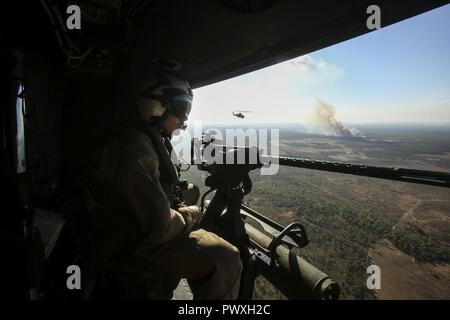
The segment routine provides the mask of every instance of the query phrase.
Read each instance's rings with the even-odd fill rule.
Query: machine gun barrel
[[[258,154],[259,165],[271,163],[278,163],[279,165],[300,168],[332,172],[362,176],[420,184],[444,187],[450,188],[450,173],[434,171],[413,169],[393,167],[386,167],[345,163],[337,162],[314,160],[304,158],[282,157]],[[221,150],[223,154],[223,163],[226,164],[225,155],[233,149],[236,154],[240,152],[245,155],[245,164],[248,159],[251,149],[247,147],[235,147],[213,144],[216,150]],[[194,153],[194,147],[192,147],[192,156]],[[196,153],[201,155],[201,151]],[[192,158],[192,163],[194,163]],[[200,169],[205,170],[205,168]]]
[[[317,170],[347,174],[378,178],[390,180],[404,181],[406,182],[422,184],[445,187],[450,187],[450,173],[422,170],[411,169],[391,167],[386,167],[363,165],[350,164],[346,163],[312,160],[304,158],[278,157],[263,155],[259,156],[263,163],[267,163],[270,161],[279,163],[279,165]]]

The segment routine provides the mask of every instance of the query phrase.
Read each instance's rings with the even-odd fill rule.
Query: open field
[[[382,277],[381,290],[376,291],[376,297],[380,299],[443,299],[448,298],[448,285],[450,282],[450,269],[447,264],[422,263],[418,262],[415,258],[406,254],[397,248],[390,242],[386,240],[382,240],[371,248],[368,254],[372,262],[380,267],[382,271]]]
[[[271,176],[261,176],[258,170],[250,173],[254,183],[252,192],[245,199],[252,208],[286,225],[294,220],[299,220],[306,228],[311,244],[298,252],[341,284],[343,299],[450,299],[450,195],[450,189],[303,169],[280,167],[278,174]],[[364,133],[365,138],[337,137],[314,135],[288,130],[280,130],[280,155],[343,162],[444,171],[450,172],[450,127],[379,127],[358,128]],[[381,267],[381,290],[371,291],[366,288],[366,267],[375,263]],[[270,290],[258,280],[259,286],[255,291],[258,298],[277,299],[282,296],[274,290]],[[192,167],[184,176],[202,186],[207,174]]]

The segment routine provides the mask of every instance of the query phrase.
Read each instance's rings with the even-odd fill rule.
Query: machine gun
[[[338,299],[340,291],[339,285],[327,275],[293,252],[293,247],[302,248],[309,244],[305,228],[300,222],[294,222],[285,227],[259,213],[243,204],[243,197],[251,192],[252,182],[249,175],[250,171],[261,168],[263,164],[275,161],[280,165],[378,178],[445,187],[450,187],[450,174],[432,171],[360,165],[286,157],[277,157],[260,154],[260,149],[249,147],[231,147],[214,143],[214,141],[193,141],[191,151],[191,163],[196,164],[200,170],[206,171],[211,174],[205,179],[205,185],[211,189],[202,196],[201,204],[204,214],[201,227],[216,232],[239,248],[244,266],[240,295],[240,299],[252,299],[254,279],[261,274],[289,298],[330,299]],[[265,233],[260,231],[247,221],[248,218],[261,226]],[[211,201],[205,201],[206,196],[212,191],[216,191]],[[214,159],[205,156],[204,152],[208,147]]]
[[[285,227],[257,212],[243,204],[243,197],[251,191],[253,185],[248,172],[263,167],[260,161],[250,161],[251,155],[255,153],[259,159],[259,150],[247,147],[229,147],[217,145],[213,145],[214,158],[224,160],[209,164],[202,151],[212,142],[203,142],[199,144],[193,142],[191,163],[197,163],[199,169],[211,173],[205,180],[205,185],[211,189],[202,196],[201,203],[204,214],[201,225],[202,228],[215,232],[236,246],[240,251],[243,264],[243,271],[239,296],[240,299],[251,299],[253,295],[254,279],[261,274],[272,283],[289,298],[298,299],[335,299],[339,298],[340,286],[327,275],[291,251],[293,247],[303,248],[309,243],[305,229],[300,222],[294,222]],[[266,234],[251,225],[246,219],[251,219],[262,227]],[[211,201],[205,201],[206,196],[212,191],[216,191]],[[194,153],[201,159],[194,159]]]

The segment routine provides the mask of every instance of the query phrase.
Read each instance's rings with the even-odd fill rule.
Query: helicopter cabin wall
[[[74,182],[84,178],[93,151],[103,130],[109,121],[113,100],[112,80],[110,76],[89,73],[74,69],[67,68],[59,52],[51,47],[42,46],[38,49],[25,50],[24,54],[25,66],[24,81],[25,89],[26,113],[25,117],[29,151],[27,156],[35,190],[44,191],[63,189]]]
[[[62,135],[63,165],[63,169],[64,177],[69,180],[81,178],[80,176],[86,177],[87,171],[90,165],[90,161],[96,148],[101,142],[103,133],[109,125],[114,107],[114,97],[113,82],[110,76],[86,73],[75,70],[68,70],[64,76],[67,82],[65,87],[63,108],[62,109],[62,120],[63,124]]]

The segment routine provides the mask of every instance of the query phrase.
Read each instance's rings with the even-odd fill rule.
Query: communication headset
[[[178,73],[171,71],[165,71],[153,77],[143,84],[141,92],[135,103],[138,114],[147,121],[157,124],[161,123],[165,118],[170,113],[182,119],[186,119],[191,110],[193,94],[188,82]]]

